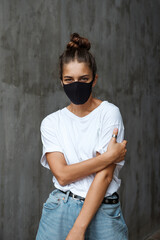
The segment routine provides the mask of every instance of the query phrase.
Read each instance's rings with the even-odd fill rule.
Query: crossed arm
[[[113,163],[106,168],[96,173],[96,175],[88,191],[82,208],[75,222],[66,239],[67,240],[73,239],[77,239],[77,236],[79,240],[84,239],[85,232],[89,224],[100,206],[105,195],[107,189],[112,179],[114,170],[116,166],[117,165]],[[99,153],[97,153],[98,157]]]
[[[112,163],[113,161],[110,155],[105,155],[108,157],[108,161],[105,160],[103,164],[104,155],[97,152],[96,157],[82,162],[70,165],[67,165],[64,158],[62,154],[57,152],[53,153],[47,153],[47,160],[51,170],[57,178],[61,184],[65,185],[72,181],[80,178],[93,173],[96,172],[94,179],[87,193],[82,209],[66,239],[66,240],[75,239],[82,239],[89,224],[101,204],[107,189],[112,179],[114,170],[117,164]],[[63,172],[64,180],[61,175],[58,175],[58,172]],[[56,160],[56,156],[60,158],[53,162],[53,155]],[[81,238],[76,238],[79,237]]]
[[[95,177],[88,191],[82,208],[78,217],[75,222],[75,226],[81,228],[81,230],[85,232],[90,222],[100,206],[105,195],[107,189],[109,185],[112,180],[114,170],[116,166],[117,165],[113,163],[106,168],[96,173]],[[100,153],[97,153],[97,157],[99,154]]]

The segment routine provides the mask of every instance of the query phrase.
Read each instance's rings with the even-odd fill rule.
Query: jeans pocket
[[[54,202],[46,202],[43,204],[43,208],[47,210],[53,210],[59,207],[60,205],[60,201],[56,203]]]
[[[50,193],[48,198],[44,204],[43,202],[43,208],[47,210],[53,210],[57,208],[61,205],[62,201],[63,201],[61,195],[57,193],[59,192],[56,190],[54,190],[54,191]]]
[[[102,214],[106,216],[105,217],[112,219],[117,219],[121,217],[121,211],[119,203],[113,204],[108,204],[102,203],[99,209]]]
[[[124,217],[121,211],[121,219],[123,223],[125,230],[125,231],[128,237],[128,227],[124,219]]]
[[[109,229],[109,233],[108,231],[107,234],[112,234],[112,238],[111,236],[107,239],[118,239],[128,240],[128,234],[126,225],[123,220],[123,216],[120,205],[120,202],[119,202],[115,204],[104,204],[102,203],[99,209],[99,213],[100,213],[101,220],[107,229]]]

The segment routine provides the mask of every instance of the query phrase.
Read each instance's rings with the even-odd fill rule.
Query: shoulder
[[[55,126],[58,121],[58,117],[59,113],[60,110],[58,110],[54,112],[49,114],[45,117],[43,118],[40,125],[40,129],[44,128],[47,127],[45,128],[49,127],[47,128]]]
[[[107,101],[103,101],[106,103],[104,103],[103,112],[103,117],[105,121],[107,121],[108,124],[113,125],[117,123],[117,124],[121,122],[123,122],[121,113],[119,107],[112,103]]]

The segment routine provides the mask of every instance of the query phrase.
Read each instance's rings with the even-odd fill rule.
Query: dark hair
[[[63,64],[66,64],[70,62],[70,61],[74,61],[75,59],[79,62],[83,62],[87,63],[89,67],[92,71],[93,79],[94,79],[96,74],[97,68],[96,64],[95,59],[89,51],[89,50],[91,47],[91,46],[90,42],[85,38],[78,35],[80,34],[76,33],[72,33],[70,37],[70,42],[67,44],[66,49],[59,58],[59,75],[61,80],[62,80],[63,68]]]

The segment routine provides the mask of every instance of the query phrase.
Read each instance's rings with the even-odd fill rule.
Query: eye
[[[81,80],[87,81],[89,79],[87,78],[82,78]]]
[[[80,81],[89,81],[87,80],[89,79],[84,77],[79,80]],[[65,79],[64,81],[70,82],[74,80],[72,79]]]
[[[65,81],[72,81],[72,79],[65,79]]]

